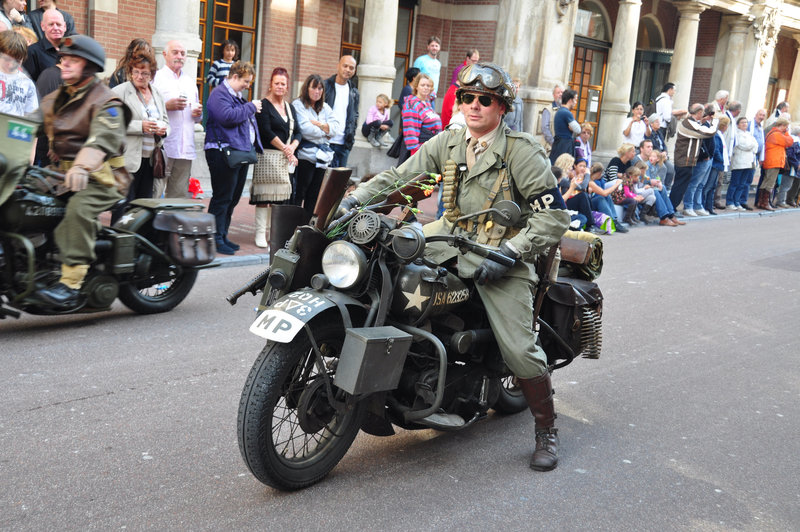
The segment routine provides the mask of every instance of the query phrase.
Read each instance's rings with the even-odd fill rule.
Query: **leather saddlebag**
[[[167,253],[177,263],[184,266],[198,266],[207,264],[213,261],[216,252],[214,235],[215,231],[215,217],[208,213],[192,211],[163,211],[156,214],[153,224],[155,229],[167,232]]]

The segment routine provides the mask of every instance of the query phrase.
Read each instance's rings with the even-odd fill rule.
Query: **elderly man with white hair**
[[[715,94],[712,104],[714,108],[715,113],[714,117],[718,119],[720,117],[725,115],[726,105],[729,99],[730,93],[726,90],[718,90]]]

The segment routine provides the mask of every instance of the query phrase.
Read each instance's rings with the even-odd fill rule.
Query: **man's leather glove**
[[[336,212],[336,217],[340,218],[346,214],[352,209],[360,206],[360,202],[352,194],[342,199]]]
[[[85,189],[88,185],[89,173],[87,169],[79,166],[72,166],[67,171],[65,175],[64,186],[66,189],[72,192],[78,192]]]
[[[501,279],[511,268],[490,259],[486,257],[473,274],[473,278],[477,284],[481,285]],[[516,260],[520,257],[520,253],[507,241],[498,248],[500,253]]]
[[[84,147],[79,150],[72,166],[67,170],[64,185],[67,189],[73,192],[78,192],[85,189],[88,185],[89,173],[99,170],[102,166],[106,157],[106,153],[97,148],[89,147]]]

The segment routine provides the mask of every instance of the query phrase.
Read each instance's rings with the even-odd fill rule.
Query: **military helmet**
[[[73,35],[63,38],[59,50],[59,55],[68,55],[80,57],[86,59],[88,62],[97,66],[101,72],[105,69],[105,53],[103,48],[97,41],[90,37],[85,35]]]
[[[478,92],[496,96],[503,100],[509,112],[513,109],[513,102],[516,96],[516,88],[510,76],[499,66],[493,63],[485,62],[479,62],[465,66],[459,74],[458,78],[460,86],[456,93],[457,100],[460,104],[462,96],[465,92]]]

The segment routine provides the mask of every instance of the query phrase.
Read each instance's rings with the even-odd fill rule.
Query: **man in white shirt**
[[[163,193],[165,198],[187,198],[191,165],[196,156],[194,141],[194,124],[200,121],[202,116],[202,109],[194,76],[182,71],[186,58],[186,48],[177,41],[169,41],[164,50],[165,66],[158,70],[153,80],[153,84],[162,94],[168,114],[171,132],[166,138],[164,145],[166,157],[166,177],[155,181],[154,190],[154,198],[160,198]]]
[[[672,120],[678,120],[682,118],[687,114],[687,110],[673,110],[673,99],[675,91],[675,83],[668,82],[664,86],[661,94],[655,99],[656,111],[660,118],[660,128],[661,136],[665,142],[668,138],[667,133]]]
[[[431,36],[428,40],[427,47],[427,53],[419,57],[414,61],[413,66],[420,69],[420,71],[430,76],[434,84],[433,92],[430,99],[435,99],[438,92],[438,86],[441,69],[441,63],[438,58],[441,47],[441,41],[439,37],[435,36]]]
[[[340,59],[337,69],[337,73],[324,81],[325,102],[332,108],[334,115],[339,123],[344,125],[343,131],[330,139],[330,146],[334,153],[330,168],[346,167],[349,154],[354,142],[358,119],[359,91],[351,80],[356,71],[356,62],[354,57],[350,55],[344,55]]]

